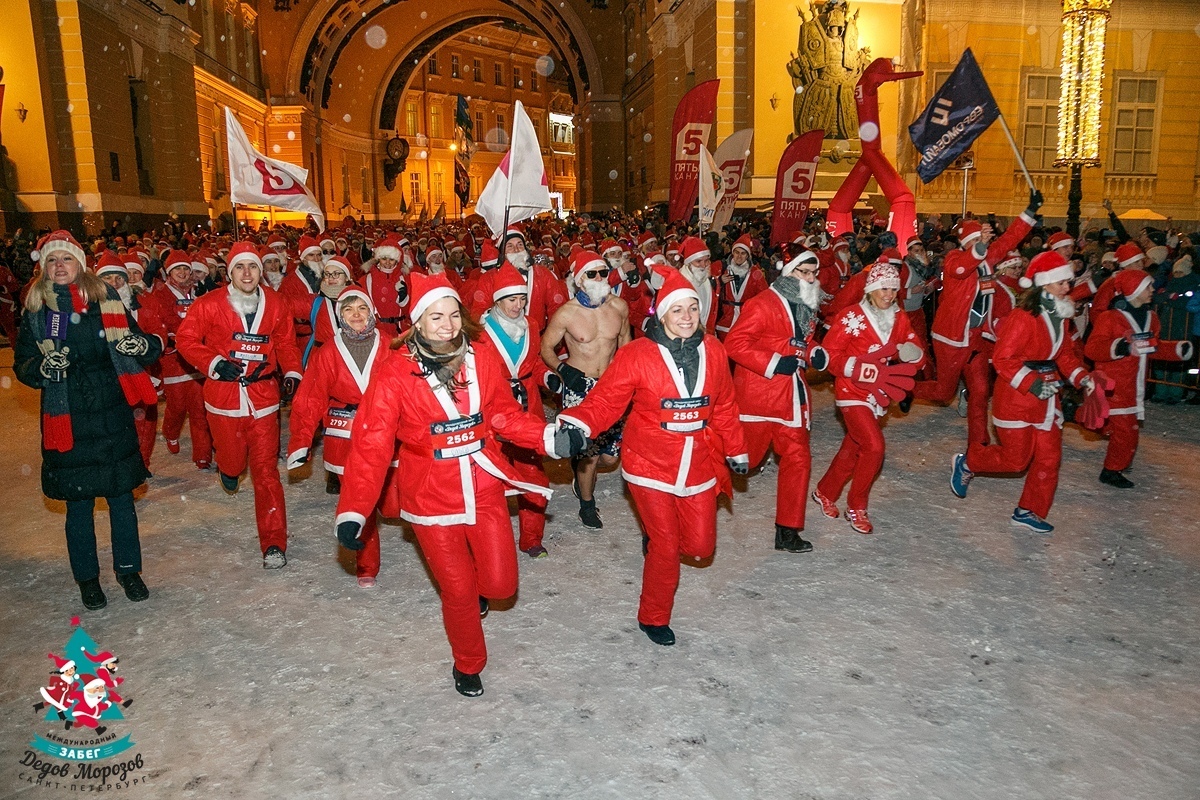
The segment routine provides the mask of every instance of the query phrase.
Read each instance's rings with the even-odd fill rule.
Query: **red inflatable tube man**
[[[905,255],[907,239],[916,234],[915,198],[895,168],[881,151],[878,100],[878,87],[883,83],[921,76],[921,71],[896,73],[889,58],[877,58],[866,69],[855,88],[855,98],[858,115],[862,154],[829,204],[826,227],[831,239],[845,232],[854,232],[853,209],[871,177],[875,177],[890,204],[889,229],[896,234],[899,249]]]

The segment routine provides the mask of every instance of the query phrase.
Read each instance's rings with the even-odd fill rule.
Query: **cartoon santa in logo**
[[[40,711],[49,706],[55,708],[60,719],[65,720],[67,711],[69,707],[69,696],[77,679],[77,669],[74,661],[58,657],[52,653],[47,656],[55,662],[56,669],[52,672],[47,686],[38,689],[44,701],[34,705],[35,711]]]
[[[100,716],[113,705],[106,699],[107,689],[104,679],[86,674],[83,678],[85,682],[82,690],[77,689],[68,696],[74,704],[72,711],[75,724],[94,729],[98,734],[102,734],[106,731],[106,727],[100,724]]]

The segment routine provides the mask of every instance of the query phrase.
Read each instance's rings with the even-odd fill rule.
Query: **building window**
[[[1022,154],[1028,169],[1036,171],[1050,171],[1057,156],[1058,130],[1058,117],[1061,80],[1058,75],[1028,75],[1026,81],[1026,88],[1022,139],[1023,143]]]
[[[371,202],[370,185],[370,176],[368,166],[363,166],[360,171],[360,175],[362,191],[362,204],[364,209],[368,208]]]
[[[213,6],[214,0],[202,0],[202,7],[203,39],[204,51],[211,57],[216,57],[215,13]]]
[[[504,114],[496,114],[496,129],[502,134],[506,134],[506,119]],[[499,139],[502,144],[508,140],[505,136],[500,136]]]
[[[478,83],[482,83],[482,67],[480,59],[473,59],[472,69],[473,71],[473,80]]]
[[[451,60],[451,77],[456,79],[461,77],[460,72],[460,59],[458,55],[452,55]]]
[[[348,164],[344,163],[341,165],[342,185],[342,207],[350,205],[350,176]]]
[[[150,125],[151,115],[142,98],[147,96],[144,82],[129,78],[129,88],[132,122],[134,151],[140,194],[144,196],[154,196],[153,165],[153,149],[147,146],[153,143],[153,137]]]
[[[438,75],[438,68],[437,53],[435,52],[430,54],[428,62],[428,75]]]
[[[226,27],[224,39],[226,49],[227,67],[234,72],[238,72],[237,48],[235,38],[235,33],[237,25],[233,14],[228,5],[225,16],[226,20]]]
[[[441,172],[434,172],[432,175],[432,196],[431,203],[438,204],[443,202],[443,180],[444,174]]]
[[[411,202],[415,205],[421,202],[421,188],[420,173],[416,172],[412,172],[410,175],[410,192],[412,200]]]
[[[1111,172],[1119,174],[1153,174],[1155,127],[1158,104],[1158,79],[1130,78],[1117,77],[1116,82],[1115,101],[1115,116],[1112,139]]]
[[[512,71],[513,79],[513,88],[523,88],[523,83],[521,79],[521,71],[519,67],[514,66]]]
[[[540,90],[539,85],[539,75],[536,66],[531,70],[530,77],[530,90],[533,92],[537,92]]]
[[[498,86],[504,86],[503,67],[501,63],[498,62],[494,64],[494,84]]]
[[[485,134],[484,121],[484,117],[483,113],[477,111],[474,116],[474,120],[473,141],[479,141],[484,138]]]
[[[436,103],[430,106],[430,129],[429,133],[430,137],[435,139],[442,138],[442,108],[440,104]]]
[[[405,102],[405,132],[407,136],[416,137],[418,130],[418,112],[416,102],[412,101]]]

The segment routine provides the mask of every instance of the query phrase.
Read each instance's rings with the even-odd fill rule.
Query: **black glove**
[[[243,368],[241,364],[227,359],[221,359],[213,369],[216,379],[220,381],[233,382],[238,380],[243,373]]]
[[[39,371],[43,377],[52,382],[61,382],[64,378],[64,373],[70,365],[68,356],[70,348],[65,346],[60,350],[52,351],[44,355]]]
[[[827,369],[829,365],[829,356],[827,351],[821,346],[812,346],[808,353],[809,364],[814,370],[823,371]]]
[[[625,274],[625,279],[627,284],[632,288],[638,286],[641,282],[642,278],[638,269],[635,267]]]
[[[787,355],[779,358],[776,364],[774,371],[774,375],[794,375],[798,370],[800,366],[800,360],[798,356],[792,355]]]
[[[726,461],[729,468],[732,472],[738,475],[744,475],[748,474],[749,468],[748,462],[735,459],[727,456]]]
[[[511,378],[509,381],[511,390],[514,397],[521,406],[523,410],[528,410],[529,404],[528,393],[524,383],[519,378]]]
[[[341,545],[347,549],[354,551],[360,551],[365,547],[366,543],[358,537],[362,530],[362,523],[349,520],[338,524],[336,531],[338,540]]]
[[[1040,208],[1044,203],[1044,199],[1042,193],[1038,190],[1035,189],[1030,191],[1029,204],[1025,212],[1031,217],[1035,216]]]
[[[114,349],[120,354],[131,357],[136,357],[144,355],[149,351],[149,344],[145,337],[135,334],[129,334],[117,341]]]
[[[554,444],[555,452],[561,457],[568,455],[573,458],[583,453],[588,448],[588,441],[582,430],[572,425],[564,424],[554,435]]]
[[[589,389],[587,377],[582,371],[568,364],[564,363],[559,366],[558,375],[562,382],[564,391],[568,390],[581,397],[586,396]]]
[[[294,377],[284,377],[282,384],[282,399],[286,402],[291,400],[295,395],[301,379]]]
[[[554,394],[561,394],[563,386],[562,380],[557,373],[551,371],[546,374],[544,382],[548,390]]]
[[[1130,342],[1124,339],[1116,341],[1113,350],[1116,356],[1121,357],[1128,356],[1130,353]]]
[[[397,292],[397,303],[400,305],[404,305],[408,297],[408,290],[406,281],[401,280],[397,282],[395,287]]]

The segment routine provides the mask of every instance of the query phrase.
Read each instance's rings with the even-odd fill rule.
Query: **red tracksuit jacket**
[[[1110,399],[1110,415],[1136,415],[1137,419],[1144,419],[1145,383],[1149,360],[1180,361],[1191,358],[1192,346],[1187,340],[1159,341],[1160,323],[1157,314],[1148,308],[1145,324],[1139,325],[1132,314],[1122,309],[1109,309],[1098,314],[1093,322],[1092,332],[1085,346],[1085,355],[1092,360],[1097,369],[1116,381],[1116,386]],[[1115,347],[1122,340],[1130,341],[1129,353],[1124,356],[1116,356]]]
[[[795,355],[806,361],[811,330],[801,338],[797,338],[795,320],[788,302],[775,289],[769,289],[753,297],[743,306],[741,315],[727,336],[723,345],[734,362],[733,383],[740,412],[740,420],[744,422],[774,422],[789,427],[810,427],[811,413],[811,398],[802,367],[792,376],[775,375],[775,366],[783,355]]]
[[[846,309],[831,323],[829,331],[821,343],[829,354],[828,370],[835,378],[835,402],[837,406],[867,406],[877,417],[886,414],[869,388],[853,380],[860,359],[888,344],[910,343],[919,347],[920,343],[912,329],[906,313],[897,304],[892,330],[886,338],[877,327],[869,307],[869,300],[865,298],[859,303]]]

